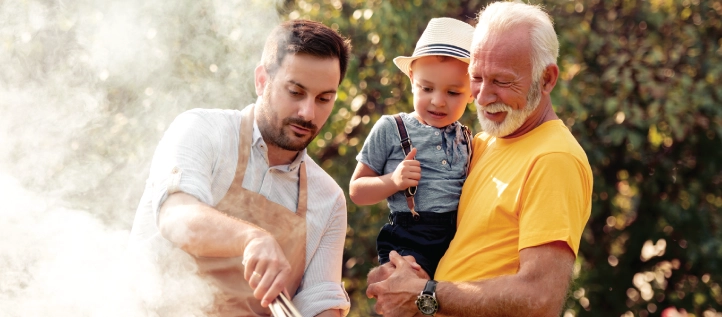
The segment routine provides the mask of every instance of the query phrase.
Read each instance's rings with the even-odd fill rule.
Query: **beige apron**
[[[215,208],[231,216],[254,224],[264,229],[273,235],[282,249],[291,266],[291,272],[286,287],[289,293],[293,296],[300,284],[305,268],[307,187],[305,163],[300,163],[299,177],[298,207],[295,213],[281,205],[266,199],[263,195],[244,189],[242,185],[251,148],[254,118],[253,105],[242,112],[238,160],[234,179],[227,193]],[[270,310],[261,306],[260,301],[254,298],[252,289],[244,278],[244,270],[241,257],[232,258],[219,258],[197,257],[196,259],[201,273],[212,280],[221,292],[216,297],[214,310],[210,314],[216,316],[271,316]]]

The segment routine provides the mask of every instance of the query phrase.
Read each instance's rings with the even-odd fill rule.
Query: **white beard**
[[[503,103],[496,103],[481,107],[475,99],[479,122],[483,131],[494,137],[498,138],[507,136],[513,133],[520,128],[529,117],[537,108],[541,99],[541,95],[539,87],[539,83],[535,80],[532,84],[526,99],[526,105],[521,109],[515,110]],[[505,111],[507,114],[503,121],[498,123],[488,119],[484,116],[484,111],[494,113]]]

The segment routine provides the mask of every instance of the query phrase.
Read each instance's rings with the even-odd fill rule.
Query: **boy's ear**
[[[411,89],[412,93],[415,93],[415,88],[414,81],[413,72],[410,68],[409,70],[409,75],[408,75],[410,79],[411,85]]]

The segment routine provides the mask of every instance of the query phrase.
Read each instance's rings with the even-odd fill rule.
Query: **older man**
[[[276,28],[267,40],[260,65],[255,69],[255,85],[259,100],[243,110],[195,109],[179,115],[166,132],[155,153],[148,182],[137,212],[131,236],[131,246],[157,251],[176,246],[194,257],[202,276],[207,277],[220,291],[210,312],[214,316],[270,316],[269,303],[285,289],[304,316],[342,316],[348,312],[349,301],[341,283],[341,262],[346,229],[346,208],[344,195],[337,183],[306,154],[306,147],[318,133],[332,112],[338,87],[347,69],[350,46],[337,32],[318,22],[303,20],[286,21]]]
[[[387,279],[371,284],[366,292],[369,297],[377,297],[376,312],[391,316],[409,316],[417,314],[452,316],[558,316],[563,306],[582,232],[591,210],[592,174],[586,155],[568,129],[553,111],[550,94],[556,83],[559,71],[556,62],[559,44],[549,16],[538,7],[521,3],[498,2],[489,5],[481,14],[475,31],[470,67],[471,87],[476,98],[479,120],[484,131],[475,137],[472,171],[463,188],[459,208],[456,236],[439,264],[436,275],[439,282],[418,277],[413,265],[394,253],[391,258],[392,265],[376,271],[393,272]],[[377,279],[385,274],[373,271],[370,280]]]

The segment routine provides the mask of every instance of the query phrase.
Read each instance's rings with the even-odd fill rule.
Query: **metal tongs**
[[[273,316],[278,317],[303,317],[301,314],[289,299],[281,292],[278,297],[271,302],[269,306]]]

